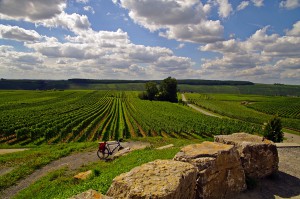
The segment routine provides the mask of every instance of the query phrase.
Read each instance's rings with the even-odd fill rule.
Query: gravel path
[[[40,169],[37,170],[26,178],[19,181],[17,184],[6,189],[0,194],[2,194],[1,198],[6,199],[12,198],[12,197],[20,191],[26,188],[31,184],[35,182],[50,172],[61,168],[67,166],[70,170],[74,170],[80,168],[81,166],[89,164],[93,162],[101,161],[97,156],[96,151],[97,153],[97,149],[93,149],[95,150],[73,154],[66,157],[64,157],[54,161]],[[130,147],[132,151],[133,150],[140,149],[144,148],[150,145],[149,143],[139,142],[125,142],[120,144],[124,147]]]

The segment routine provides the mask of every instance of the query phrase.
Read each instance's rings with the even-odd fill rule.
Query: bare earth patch
[[[5,154],[10,153],[18,152],[28,150],[30,149],[0,149],[0,155],[1,155]]]

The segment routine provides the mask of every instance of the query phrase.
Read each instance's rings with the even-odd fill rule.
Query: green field
[[[234,118],[240,120],[253,123],[262,124],[268,120],[274,115],[276,114],[282,118],[283,125],[285,128],[294,129],[300,132],[300,98],[298,97],[267,96],[257,95],[246,95],[224,94],[202,94],[186,93],[185,95],[190,102],[196,105],[216,113],[226,116],[230,118]]]
[[[91,91],[85,90],[81,91],[70,90],[66,91],[0,91],[0,108],[1,112],[0,119],[0,142],[6,144],[21,144],[19,145],[50,143],[62,143],[78,141],[113,140],[121,138],[157,136],[180,138],[196,138],[211,137],[216,134],[227,134],[235,132],[243,131],[251,133],[260,133],[261,128],[260,125],[247,123],[247,122],[229,119],[223,119],[211,117],[201,114],[186,106],[174,103],[153,101],[140,100],[137,96],[139,92],[99,91]]]

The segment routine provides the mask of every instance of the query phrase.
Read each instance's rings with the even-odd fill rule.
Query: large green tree
[[[147,98],[150,100],[154,100],[156,95],[158,94],[158,90],[157,85],[155,82],[147,82],[145,85],[146,93],[147,91]]]
[[[177,88],[177,80],[175,78],[169,77],[165,79],[161,82],[160,89],[160,99],[166,101],[174,102],[178,102],[177,93],[178,89]]]

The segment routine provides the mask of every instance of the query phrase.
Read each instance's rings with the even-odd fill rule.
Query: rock
[[[159,199],[190,199],[195,197],[195,193],[197,170],[193,165],[187,163],[170,160],[157,160],[142,165],[131,170],[130,172],[124,173],[114,179],[113,182],[106,195],[111,196],[117,199],[132,199],[130,198],[148,199],[152,198]]]
[[[132,151],[130,147],[127,147],[117,152],[113,155],[113,158],[115,158],[126,155]]]
[[[88,171],[79,173],[73,177],[76,179],[85,180],[91,176],[92,174],[92,170],[90,170]]]
[[[168,145],[156,148],[158,150],[159,150],[170,148],[175,146],[172,144],[170,144]]]
[[[204,142],[200,144],[189,145],[181,149],[181,151],[175,155],[174,160],[188,162],[194,165],[198,168],[198,174],[197,185],[196,198],[209,199],[229,198],[238,193],[246,189],[245,179],[245,175],[242,167],[238,153],[234,146],[211,142]]]
[[[234,145],[237,149],[239,153],[241,160],[246,176],[253,178],[262,178],[272,174],[278,171],[278,165],[279,161],[278,154],[276,146],[273,142],[263,138],[263,137],[258,136],[245,133],[235,133],[230,135],[223,135],[215,136],[215,141],[221,143]]]
[[[113,199],[113,198],[103,195],[94,190],[91,189],[87,191],[79,194],[68,199]]]

